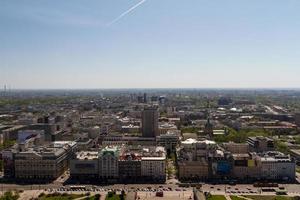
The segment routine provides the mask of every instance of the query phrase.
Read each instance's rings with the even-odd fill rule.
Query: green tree
[[[280,141],[275,141],[275,146],[276,150],[281,152],[287,154],[289,153],[289,149],[287,145],[284,143]]]

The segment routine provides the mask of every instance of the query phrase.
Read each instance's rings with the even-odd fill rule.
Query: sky
[[[7,85],[14,89],[55,89],[114,88],[300,88],[300,0],[88,0],[0,0],[0,89]]]

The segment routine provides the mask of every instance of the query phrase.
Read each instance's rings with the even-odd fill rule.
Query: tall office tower
[[[205,135],[209,136],[211,139],[213,136],[213,126],[210,121],[210,117],[209,119],[208,117],[207,122],[205,125],[204,131]]]
[[[144,103],[147,103],[147,94],[145,92],[143,96]]]
[[[7,91],[6,85],[4,85],[3,96],[6,96],[6,89]],[[1,96],[2,96],[2,95],[1,94]]]
[[[144,110],[142,112],[142,133],[143,137],[156,137],[158,134],[158,112],[157,108],[150,107],[148,108],[144,108]]]
[[[298,127],[300,127],[300,113],[296,113],[294,116],[295,122]]]

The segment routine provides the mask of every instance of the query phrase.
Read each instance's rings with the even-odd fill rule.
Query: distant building
[[[157,102],[159,99],[159,97],[157,96],[152,96],[151,98],[151,102]]]
[[[239,143],[230,142],[226,143],[223,143],[223,145],[224,149],[234,154],[247,154],[249,151],[249,144],[245,143]]]
[[[295,122],[298,127],[300,127],[300,113],[296,113],[294,116]]]
[[[41,137],[42,143],[45,139],[44,132],[43,130],[21,130],[19,131],[18,132],[17,142],[19,143],[22,143],[31,138],[37,137],[37,135],[40,139]]]
[[[145,93],[144,92],[143,97],[144,103],[147,103],[147,94]]]
[[[164,96],[160,96],[159,99],[159,103],[161,104],[165,104],[166,100],[166,97]]]
[[[181,148],[178,153],[180,154],[178,158],[178,159],[182,159],[194,161],[195,160],[199,160],[199,158],[207,158],[207,157],[211,150],[213,150],[216,148],[216,144],[214,141],[208,140],[204,140],[200,141],[193,139],[188,139],[186,140],[181,142]]]
[[[138,96],[137,99],[138,103],[144,103],[144,99],[143,96]]]
[[[168,123],[166,122],[164,123],[160,123],[159,125],[159,129],[158,127],[159,131],[159,135],[164,134],[165,134],[169,131],[177,131],[178,129],[176,125],[172,123]]]
[[[142,112],[142,133],[143,137],[156,137],[158,134],[158,110],[155,108],[145,108]]]
[[[57,131],[56,132],[57,128],[55,124],[41,123],[37,123],[29,126],[28,129],[33,130],[43,130],[45,135],[45,140],[50,142],[55,141],[57,141],[61,139],[59,138],[62,132],[61,131]]]
[[[220,97],[218,100],[218,105],[221,106],[227,106],[232,103],[232,99],[228,97]]]
[[[250,151],[257,152],[273,151],[275,147],[273,139],[266,137],[258,136],[256,137],[250,137],[247,139],[247,143],[249,144]]]
[[[152,146],[156,144],[156,139],[154,138],[147,137],[129,136],[125,136],[118,134],[110,134],[108,135],[103,137],[102,141],[102,145],[104,146],[108,146],[110,145],[115,146],[119,146],[124,144],[129,145],[141,145]]]
[[[140,126],[129,124],[130,125],[126,125],[122,126],[122,133],[139,133],[140,131]]]
[[[210,137],[211,139],[213,136],[213,132],[214,134],[213,130],[213,126],[211,122],[210,123],[210,118],[208,118],[207,121],[206,125],[205,123],[204,133],[205,135]]]
[[[299,166],[300,164],[300,150],[298,149],[290,149],[290,154],[296,161]]]
[[[165,134],[162,134],[156,137],[157,145],[159,146],[163,146],[166,150],[168,154],[170,153],[174,153],[176,152],[176,148],[179,143],[179,133],[176,131],[169,131]]]
[[[2,130],[3,137],[3,141],[12,140],[17,140],[18,136],[18,132],[21,130],[28,129],[28,127],[24,125],[15,125],[17,126],[13,126],[7,127],[8,128]]]

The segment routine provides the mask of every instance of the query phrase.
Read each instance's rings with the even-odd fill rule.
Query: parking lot
[[[192,190],[189,190],[185,191],[167,191],[163,193],[163,197],[157,197],[155,192],[137,192],[137,195],[138,199],[142,200],[147,199],[156,200],[156,199],[160,200],[164,199],[177,200],[192,200],[193,198],[193,192]]]
[[[220,194],[258,194],[260,193],[260,189],[258,188],[256,188],[251,185],[238,185],[234,186],[224,185],[212,185],[206,184],[202,186],[202,191],[207,192],[209,192],[217,194],[219,193]]]

